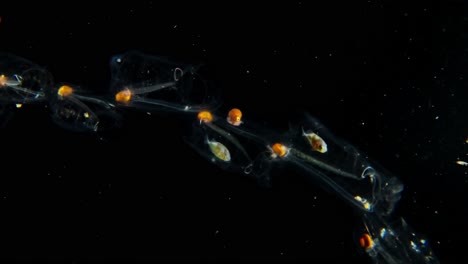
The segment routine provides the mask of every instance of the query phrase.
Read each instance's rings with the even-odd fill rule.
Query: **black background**
[[[25,58],[50,70],[56,82],[76,83],[97,94],[108,94],[110,81],[109,59],[114,55],[134,49],[150,54],[208,64],[211,79],[221,91],[225,107],[237,106],[259,119],[269,119],[276,132],[283,132],[291,114],[299,112],[308,112],[319,119],[336,135],[345,139],[404,181],[406,189],[395,213],[403,216],[416,231],[427,236],[435,253],[443,263],[466,260],[466,202],[467,168],[456,164],[456,160],[467,160],[467,47],[467,12],[461,0],[413,3],[371,0],[322,3],[287,1],[273,3],[148,1],[120,3],[76,2],[50,3],[1,3],[0,50]],[[3,112],[2,145],[2,175],[0,179],[0,257],[6,260],[162,260],[293,261],[370,262],[353,241],[353,234],[359,224],[359,217],[336,195],[326,192],[293,173],[275,173],[272,189],[260,188],[251,180],[213,166],[184,143],[182,136],[190,133],[190,119],[164,113],[148,115],[137,111],[124,112],[124,126],[104,135],[81,134],[62,129],[51,121],[48,108],[43,105],[26,105],[19,109],[5,107]]]

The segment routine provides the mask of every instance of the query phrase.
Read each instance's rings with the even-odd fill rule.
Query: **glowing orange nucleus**
[[[366,233],[361,236],[359,240],[360,246],[365,249],[369,249],[373,247],[373,241],[370,235]]]
[[[201,122],[208,123],[212,122],[213,118],[212,114],[210,113],[212,112],[206,111],[202,111],[198,113],[197,117],[200,121]]]
[[[273,151],[272,156],[277,157],[283,157],[287,155],[289,150],[286,146],[280,143],[276,143],[271,147],[272,153]]]
[[[129,103],[131,101],[132,97],[132,91],[129,89],[126,89],[122,90],[117,93],[116,92],[115,99],[116,101],[122,103]]]
[[[238,126],[242,123],[241,118],[242,120],[242,114],[241,110],[237,108],[234,108],[229,111],[227,119],[228,123],[232,124],[230,125]]]
[[[6,86],[8,79],[5,75],[1,74],[3,75],[0,75],[0,86]]]
[[[63,85],[58,89],[57,93],[59,96],[66,97],[72,94],[73,92],[73,88],[67,85]]]

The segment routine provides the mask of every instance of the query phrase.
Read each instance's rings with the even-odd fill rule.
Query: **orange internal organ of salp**
[[[209,123],[213,121],[213,114],[212,116],[211,112],[207,111],[200,111],[197,116],[197,117],[200,121],[201,122],[205,123]]]
[[[133,94],[131,90],[127,88],[127,89],[122,90],[115,94],[115,101],[121,103],[128,104],[132,99]]]
[[[276,143],[271,146],[271,148],[272,154],[270,155],[274,158],[279,157],[281,158],[286,156],[289,152],[289,148],[286,146],[280,143]]]
[[[72,94],[73,94],[73,88],[71,86],[65,85],[63,85],[58,89],[57,94],[62,97],[66,97]]]
[[[232,108],[228,113],[227,119],[228,123],[235,126],[239,126],[242,122],[242,114],[241,110],[237,108]]]
[[[370,235],[366,233],[360,237],[359,242],[361,247],[367,250],[370,249],[372,249],[374,247],[374,243]]]
[[[6,86],[7,82],[8,82],[8,78],[3,74],[1,75],[0,76],[0,86]]]

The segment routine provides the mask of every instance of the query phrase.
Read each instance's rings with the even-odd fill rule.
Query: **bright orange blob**
[[[284,145],[280,143],[276,143],[271,147],[272,153],[273,151],[273,156],[276,156],[283,157],[288,154],[288,148]]]
[[[360,237],[359,242],[362,248],[367,249],[369,249],[373,247],[373,241],[370,235],[366,233],[367,234],[364,234]]]
[[[242,120],[242,114],[241,110],[237,108],[232,108],[228,113],[227,121],[232,125],[237,126],[238,126],[242,123],[241,118]]]
[[[65,85],[61,86],[58,90],[57,93],[59,96],[66,97],[72,94],[73,92],[73,88],[67,85]]]
[[[212,114],[210,113],[212,112],[206,111],[202,111],[198,113],[197,117],[200,121],[201,122],[208,123],[212,122],[213,118]]]
[[[130,89],[126,89],[122,90],[117,93],[116,92],[115,99],[116,101],[122,103],[129,103],[131,101],[132,97],[132,93]]]
[[[6,76],[2,74],[1,76],[0,74],[0,86],[6,86],[8,80]]]

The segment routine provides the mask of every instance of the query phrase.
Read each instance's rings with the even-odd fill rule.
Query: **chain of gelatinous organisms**
[[[377,263],[438,263],[437,258],[433,254],[427,241],[413,232],[403,218],[394,219],[392,212],[403,190],[403,184],[388,172],[377,166],[353,146],[331,134],[320,122],[306,114],[296,120],[290,120],[290,129],[284,133],[277,133],[257,122],[244,118],[241,109],[234,108],[226,113],[220,113],[218,93],[199,75],[200,66],[174,62],[168,59],[133,51],[111,57],[111,91],[109,95],[97,96],[74,84],[62,83],[55,84],[50,73],[43,68],[22,58],[9,54],[0,54],[0,99],[2,105],[14,105],[18,107],[30,103],[45,103],[49,106],[52,120],[60,126],[74,131],[97,132],[111,128],[120,122],[119,109],[129,107],[148,112],[169,111],[193,116],[192,133],[184,138],[185,142],[206,159],[224,169],[252,177],[261,185],[269,186],[271,182],[270,173],[284,165],[297,170],[307,178],[340,197],[358,211],[362,217],[362,231],[356,241],[363,251]]]

